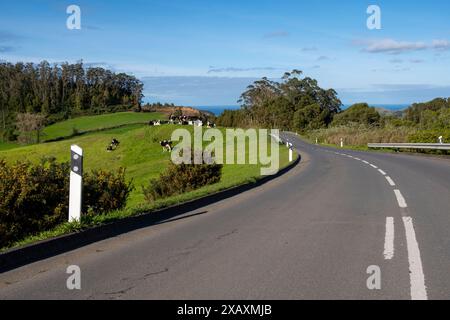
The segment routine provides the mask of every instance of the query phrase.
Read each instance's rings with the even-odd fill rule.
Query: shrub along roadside
[[[34,165],[28,162],[18,162],[10,166],[0,159],[0,247],[7,246],[27,236],[53,228],[67,220],[68,207],[69,177],[70,167],[68,163],[58,163],[53,159],[43,159],[40,164]],[[85,174],[83,212],[93,214],[102,214],[114,210],[121,209],[125,206],[127,198],[131,190],[131,184],[125,182],[125,170],[121,169],[116,173],[101,171],[95,171],[91,173]]]
[[[360,150],[370,150],[374,151],[374,149],[369,149],[367,143],[438,143],[438,137],[442,135],[444,143],[450,143],[450,130],[446,129],[438,130],[424,130],[413,127],[387,127],[383,128],[360,125],[333,127],[311,131],[305,133],[303,136],[313,144],[317,139],[320,144],[332,146],[339,146],[341,137],[344,142],[344,148]],[[446,155],[449,151],[441,150],[415,150],[400,149],[399,152],[410,152],[428,154]],[[386,152],[393,149],[381,149]]]
[[[220,181],[223,166],[218,164],[209,164],[205,163],[197,165],[195,164],[182,164],[178,165],[171,163],[166,171],[162,173],[158,179],[152,179],[148,185],[143,187],[143,193],[147,202],[151,203],[158,199],[162,199],[171,196],[191,191],[202,187],[208,185],[214,184]],[[194,152],[191,153],[193,156]]]
[[[437,143],[438,141],[437,137],[438,137],[442,136],[445,143],[450,143],[450,130],[446,129],[448,130],[420,130],[413,134],[408,137],[408,142],[413,143]]]

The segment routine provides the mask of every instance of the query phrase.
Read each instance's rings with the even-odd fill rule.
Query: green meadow
[[[87,217],[79,224],[64,224],[54,229],[27,238],[13,246],[18,246],[117,220],[125,217],[148,212],[195,199],[233,187],[255,181],[261,177],[261,165],[223,165],[221,182],[186,193],[159,200],[152,203],[146,203],[142,190],[142,186],[147,185],[151,179],[156,178],[167,168],[171,160],[169,152],[163,152],[160,141],[171,139],[172,132],[179,128],[187,129],[193,134],[193,126],[164,125],[160,126],[149,126],[144,123],[154,119],[164,118],[162,114],[118,113],[114,114],[79,118],[62,122],[45,128],[46,136],[55,139],[62,138],[58,141],[24,146],[12,144],[0,144],[0,158],[10,163],[24,160],[36,163],[46,157],[52,157],[61,162],[70,161],[70,146],[77,143],[84,151],[84,161],[85,171],[98,169],[115,170],[121,167],[126,168],[126,178],[133,183],[134,189],[130,195],[125,209],[99,216]],[[279,146],[280,168],[288,166],[288,149],[283,146]],[[121,142],[116,151],[108,152],[106,149],[114,137]],[[74,126],[85,134],[66,138]],[[247,143],[245,153],[248,160],[249,147]],[[225,154],[227,140],[223,142],[223,149]],[[219,128],[223,132],[225,140],[225,128]],[[208,142],[203,142],[204,147]]]
[[[93,116],[87,116],[75,118],[61,122],[56,123],[45,128],[42,133],[42,137],[44,141],[54,140],[59,138],[72,136],[75,131],[82,133],[97,130],[102,130],[119,126],[134,124],[142,124],[147,123],[151,120],[166,119],[165,115],[161,113],[147,113],[125,112],[118,113],[108,114]]]

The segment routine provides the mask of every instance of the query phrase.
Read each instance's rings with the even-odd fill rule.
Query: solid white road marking
[[[427,300],[427,293],[425,284],[425,280],[421,258],[420,251],[416,237],[415,230],[414,231],[413,221],[411,217],[403,217],[404,226],[405,226],[407,246],[410,274],[411,300]]]
[[[386,220],[386,232],[385,237],[384,256],[385,260],[391,260],[394,256],[394,218],[392,217],[387,217]]]
[[[378,169],[378,167],[372,164],[370,164],[371,167],[375,169]]]
[[[354,160],[361,161],[361,159],[359,158],[353,158],[356,159]]]
[[[401,194],[400,190],[396,189],[395,191],[394,189],[394,192],[396,196],[398,203],[401,209],[402,208],[407,208],[407,204],[402,194]]]
[[[362,161],[362,162],[369,165],[369,162],[365,160]]]
[[[396,186],[395,182],[388,176],[386,176],[386,179],[391,186]]]
[[[379,169],[378,170],[382,175],[386,176],[386,172],[382,171],[384,170]]]

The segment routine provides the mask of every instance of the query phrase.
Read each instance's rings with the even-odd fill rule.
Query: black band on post
[[[81,176],[83,175],[83,157],[80,155],[73,151],[71,151],[71,171]]]

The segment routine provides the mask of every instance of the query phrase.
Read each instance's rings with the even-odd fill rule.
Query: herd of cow
[[[205,126],[209,128],[213,128],[217,126],[212,122],[208,121],[207,120],[205,124],[201,119],[197,117],[181,116],[177,117],[172,115],[168,121],[154,120],[150,121],[149,124],[151,126],[159,126],[165,124],[170,124],[187,125],[191,125],[200,127]]]
[[[153,120],[148,123],[149,126],[160,126],[163,124],[174,124],[185,125],[204,126],[203,121],[197,118],[193,118],[185,116],[177,117],[171,116],[169,121]],[[170,140],[164,140],[159,142],[164,152],[171,152],[173,148],[173,142]],[[113,138],[110,144],[106,149],[109,152],[115,151],[121,143],[115,138]],[[215,124],[207,121],[206,126],[209,128],[215,127]]]
[[[159,142],[163,149],[163,152],[167,151],[171,152],[173,148],[173,142],[170,140],[164,140]],[[120,142],[115,138],[113,138],[112,141],[106,150],[109,152],[111,152],[117,149],[117,148],[120,144]]]

